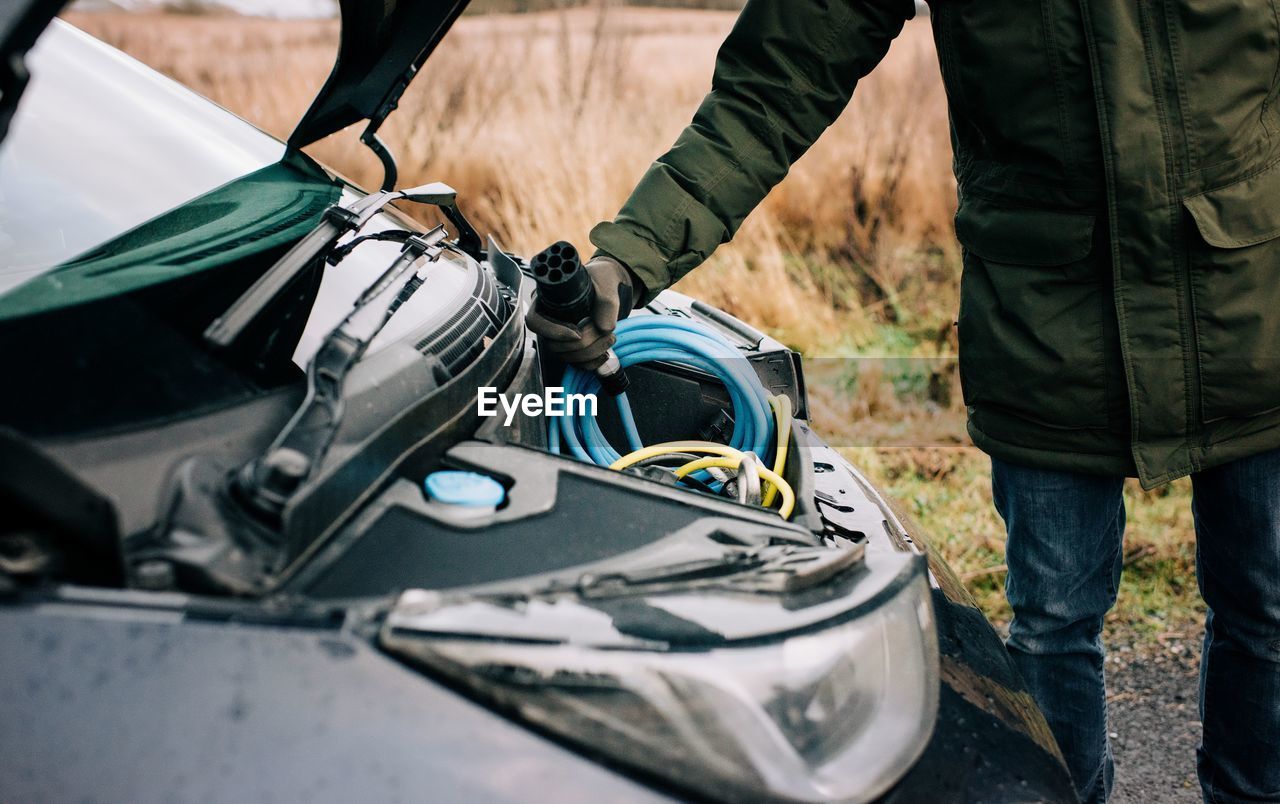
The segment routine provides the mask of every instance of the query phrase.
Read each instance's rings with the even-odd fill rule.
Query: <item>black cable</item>
[[[407,230],[392,229],[359,236],[339,247],[334,248],[325,259],[331,265],[336,265],[344,259],[357,247],[361,244],[368,241],[387,241],[404,243],[415,233]]]

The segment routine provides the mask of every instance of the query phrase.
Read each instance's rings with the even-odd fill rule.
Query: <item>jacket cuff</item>
[[[599,253],[614,259],[623,265],[638,283],[634,305],[637,309],[646,305],[672,283],[668,269],[669,260],[654,243],[632,231],[624,225],[614,222],[604,222],[597,225],[590,234],[591,241],[597,248]]]

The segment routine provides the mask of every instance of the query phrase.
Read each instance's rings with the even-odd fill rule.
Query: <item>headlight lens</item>
[[[581,602],[530,603],[497,619],[519,616],[522,622],[503,639],[491,631],[465,638],[455,630],[461,610],[441,611],[435,628],[430,617],[416,616],[412,631],[389,626],[382,640],[390,650],[449,677],[485,699],[514,711],[519,717],[585,749],[713,797],[809,801],[866,801],[883,794],[916,762],[931,735],[938,707],[938,652],[928,588],[923,571],[918,568],[881,603],[779,638],[724,642],[704,648],[646,648],[600,637],[601,616],[605,625],[617,619]],[[688,606],[663,606],[662,598],[646,598],[647,616],[687,619]],[[734,596],[702,596],[701,606],[733,607]],[[565,625],[571,621],[587,643],[565,639]],[[546,642],[538,638],[530,620],[548,622]],[[465,606],[472,623],[480,613],[474,600]]]

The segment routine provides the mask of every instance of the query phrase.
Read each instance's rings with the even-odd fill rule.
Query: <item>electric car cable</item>
[[[549,431],[551,451],[558,453],[565,449],[577,459],[620,470],[663,456],[711,453],[713,459],[699,458],[675,469],[676,478],[694,477],[703,481],[714,478],[704,472],[710,469],[726,469],[753,474],[767,485],[759,502],[770,508],[780,493],[783,499],[778,512],[787,519],[795,506],[795,494],[783,478],[790,443],[791,403],[785,396],[770,397],[752,368],[734,346],[713,330],[695,322],[669,316],[643,315],[618,322],[615,351],[623,369],[641,363],[659,361],[690,366],[717,377],[729,392],[734,414],[734,429],[728,444],[691,441],[644,447],[626,393],[614,396],[630,451],[625,457],[606,439],[595,417],[571,414],[553,421]],[[566,394],[597,394],[602,390],[598,375],[569,366],[562,381]],[[776,442],[774,469],[767,468],[760,457],[768,454]],[[752,479],[741,478],[740,485]]]
[[[741,353],[714,331],[688,320],[665,316],[644,315],[622,321],[617,325],[615,350],[623,368],[646,362],[660,361],[686,365],[703,371],[719,379],[729,392],[735,416],[734,430],[728,445],[738,450],[767,454],[773,440],[774,423],[770,415],[769,396]],[[623,457],[603,434],[597,421],[592,417],[569,416],[559,419],[559,434],[563,444],[574,457],[606,466]],[[599,394],[600,382],[594,374],[570,366],[564,377],[565,394]],[[640,449],[642,445],[626,395],[616,397],[631,452]]]

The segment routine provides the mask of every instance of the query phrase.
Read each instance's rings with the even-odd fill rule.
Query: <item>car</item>
[[[762,506],[746,460],[679,483],[662,467],[619,471],[554,450],[563,428],[517,405],[511,416],[481,417],[480,393],[551,399],[563,370],[540,353],[523,320],[538,280],[532,263],[479,234],[465,217],[465,195],[439,183],[404,189],[378,128],[467,2],[343,0],[341,42],[332,74],[284,144],[55,17],[59,0],[19,0],[0,9],[0,346],[7,361],[0,432],[0,800],[456,800],[1069,801],[1075,797],[1055,741],[991,626],[912,520],[809,426],[801,357],[727,313],[668,290],[632,318],[637,327],[682,328],[729,350],[735,373],[773,398],[776,483],[794,493],[788,518]],[[740,400],[718,366],[658,354],[628,363],[626,397],[649,444],[698,437],[727,441]],[[386,168],[382,188],[366,193],[303,154],[302,147],[355,124]],[[627,437],[622,414],[603,404],[593,426],[613,444]],[[421,225],[402,210],[438,208],[442,225]]]

